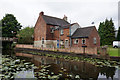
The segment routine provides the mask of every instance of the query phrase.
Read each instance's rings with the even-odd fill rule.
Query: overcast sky
[[[120,0],[47,0],[49,1],[45,0],[0,0],[0,18],[1,20],[6,13],[13,14],[17,18],[18,22],[20,22],[24,27],[29,26],[34,26],[36,22],[40,12],[43,11],[45,15],[54,16],[54,17],[63,18],[63,17],[65,14],[68,18],[68,22],[74,23],[77,22],[81,27],[85,27],[93,25],[95,25],[98,30],[99,23],[104,21],[107,17],[108,19],[112,18],[116,29],[118,28],[118,1]],[[94,24],[90,24],[93,22],[94,22]]]

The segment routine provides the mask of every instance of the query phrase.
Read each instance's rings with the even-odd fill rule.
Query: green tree
[[[17,19],[16,21],[16,16],[15,18],[13,14],[6,14],[5,17],[3,17],[2,21],[1,19],[2,25],[2,37],[12,37],[10,38],[15,37],[16,37],[17,31],[19,31],[20,30],[22,26],[21,27],[20,23],[18,23]]]
[[[110,20],[106,19],[104,23],[103,21],[101,24],[101,21],[99,27],[98,32],[100,36],[100,44],[103,45],[111,45],[112,43],[115,39],[115,32],[113,20],[111,18]]]
[[[2,21],[0,19],[0,37],[2,37]]]
[[[17,35],[18,37],[18,43],[23,44],[33,44],[33,40],[34,28],[32,27],[27,27],[19,31]]]
[[[120,27],[119,27],[117,35],[117,40],[120,41]]]

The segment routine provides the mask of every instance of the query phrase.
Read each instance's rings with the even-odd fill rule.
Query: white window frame
[[[54,33],[54,29],[51,29],[51,33]]]
[[[59,27],[60,26],[55,26],[55,30],[57,30]]]
[[[69,44],[69,40],[67,38],[65,41],[65,45]]]
[[[97,42],[97,40],[95,36],[93,39],[93,43],[96,44]]]
[[[74,44],[78,44],[79,42],[78,38],[77,40],[76,38],[74,41]]]
[[[62,39],[60,42],[61,45],[64,45],[64,41]]]
[[[82,38],[82,44],[87,44],[86,43],[86,39],[84,38]],[[84,39],[84,43],[83,42]]]
[[[64,30],[62,28],[60,31],[61,36],[62,35],[64,34]]]
[[[42,39],[42,44],[44,44],[44,36]]]
[[[50,27],[50,33],[54,33],[54,28],[52,27]]]

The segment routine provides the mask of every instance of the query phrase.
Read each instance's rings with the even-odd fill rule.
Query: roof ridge
[[[47,16],[47,17],[56,18],[56,19],[64,20],[65,21],[64,19],[58,18],[58,17],[48,16],[48,15],[42,15],[42,16]],[[67,22],[67,21],[66,22]]]
[[[96,26],[88,26],[90,27],[77,28],[77,30],[73,33],[72,37],[74,38],[77,37],[75,38],[82,37],[89,37],[89,36],[94,28]]]
[[[90,26],[86,27],[80,27],[83,28],[87,28],[96,27],[94,26]]]

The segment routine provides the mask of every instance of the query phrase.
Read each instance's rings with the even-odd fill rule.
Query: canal
[[[22,77],[26,75],[26,74],[30,74],[28,75],[33,77],[30,77],[30,78],[34,80],[34,79],[39,80],[119,80],[120,72],[119,66],[112,67],[104,66],[96,66],[90,63],[85,61],[81,61],[69,60],[62,58],[50,57],[41,55],[40,57],[40,55],[36,55],[25,53],[19,52],[15,52],[15,53],[7,57],[12,57],[12,59],[14,55],[14,58],[17,62],[20,58],[21,62],[23,59],[23,61],[25,60],[24,64],[31,63],[32,66],[34,63],[34,68],[30,67],[32,68],[30,70],[25,68],[23,68],[27,70],[17,70],[19,71],[16,78],[14,79],[21,78],[26,78],[26,77]],[[24,71],[22,74],[21,71]],[[29,66],[29,65],[30,64],[26,65]],[[21,64],[20,62],[19,64]],[[28,78],[29,78],[28,76],[27,79]]]

